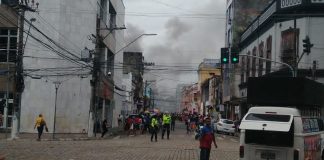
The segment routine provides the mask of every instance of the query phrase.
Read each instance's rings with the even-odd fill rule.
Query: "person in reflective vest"
[[[163,128],[162,133],[162,139],[164,139],[164,136],[166,130],[167,132],[167,139],[169,139],[170,131],[171,116],[170,115],[168,111],[167,110],[163,116],[162,124]]]
[[[155,136],[155,140],[157,143],[157,137],[158,123],[156,116],[157,115],[153,115],[151,121],[151,143],[153,140],[153,136]]]

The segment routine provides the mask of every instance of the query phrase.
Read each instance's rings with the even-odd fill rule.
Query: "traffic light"
[[[231,62],[232,64],[236,64],[239,63],[239,53],[236,51],[231,51]]]
[[[224,64],[228,64],[229,62],[229,48],[221,48],[221,63]]]
[[[303,39],[303,49],[304,47],[303,52],[309,54],[311,51],[311,47],[313,47],[313,44],[310,43],[310,40],[308,36],[307,35],[305,39]]]

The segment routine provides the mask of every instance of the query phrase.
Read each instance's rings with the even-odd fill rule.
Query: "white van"
[[[240,127],[241,131],[240,140],[240,159],[243,160],[317,160],[324,159],[323,154],[322,140],[324,135],[323,122],[319,117],[311,116],[313,117],[303,117],[298,109],[285,107],[273,107],[252,107],[244,117],[241,122]]]

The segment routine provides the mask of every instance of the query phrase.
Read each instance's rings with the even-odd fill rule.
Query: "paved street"
[[[184,127],[179,128],[179,125],[174,133],[173,131],[170,140],[161,140],[160,136],[157,142],[150,142],[150,139],[149,135],[126,136],[118,136],[108,139],[91,140],[81,141],[43,141],[39,142],[34,139],[21,139],[13,141],[0,140],[0,154],[5,155],[7,160],[17,159],[32,160],[59,159],[66,160],[92,159],[113,160],[191,160],[198,160],[199,152],[198,145],[198,141],[194,139],[193,134],[187,135]],[[218,149],[213,148],[211,154],[211,160],[238,160],[238,137],[219,135],[217,136]]]

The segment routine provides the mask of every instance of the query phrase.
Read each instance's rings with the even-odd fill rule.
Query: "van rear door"
[[[291,127],[293,119],[293,116],[291,115],[284,115],[270,114],[250,113],[245,116],[240,125],[240,129],[249,130],[256,130],[271,131],[275,131],[288,132]]]
[[[261,160],[266,159],[264,160],[281,159],[287,159],[288,154],[291,153],[291,149],[293,146],[294,138],[294,134],[293,115],[264,114],[258,113],[248,113],[242,121],[240,125],[240,129],[245,130],[244,139],[245,148],[247,151],[247,156],[249,160],[259,159]]]

